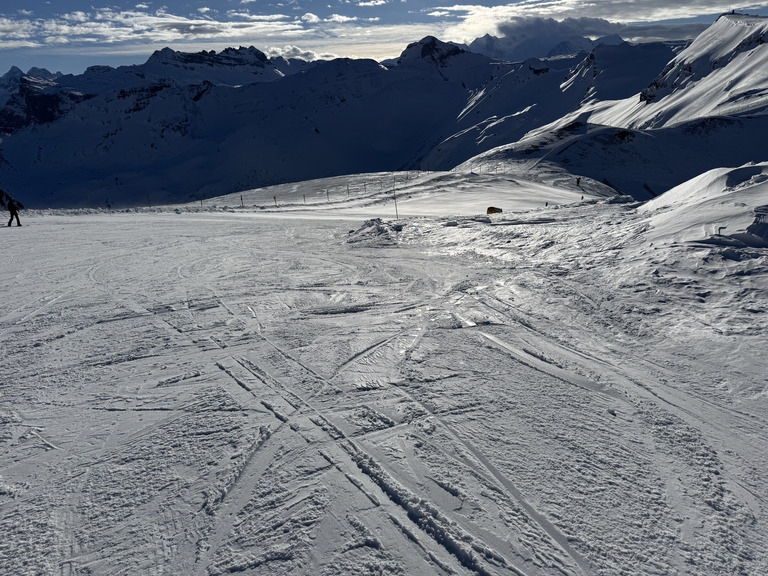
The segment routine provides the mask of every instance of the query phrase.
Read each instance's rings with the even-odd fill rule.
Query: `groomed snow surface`
[[[0,574],[500,575],[768,574],[768,466],[767,247],[768,166],[752,165],[707,174],[643,206],[612,197],[595,181],[526,181],[502,174],[375,174],[257,190],[206,204],[119,212],[21,212],[23,227],[2,228],[0,331]],[[485,216],[489,204],[503,208],[503,214]]]

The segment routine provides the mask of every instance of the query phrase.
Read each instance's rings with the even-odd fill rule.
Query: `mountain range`
[[[531,177],[542,171],[561,173],[563,178],[591,178],[644,201],[711,169],[767,160],[762,142],[767,125],[768,81],[766,74],[768,18],[726,14],[686,47],[675,43],[630,44],[615,37],[596,42],[560,41],[545,57],[511,60],[492,55],[487,38],[465,48],[429,37],[407,46],[399,58],[387,62],[347,59],[309,62],[296,59],[270,58],[253,47],[190,54],[166,49],[154,53],[143,66],[91,67],[79,76],[14,68],[0,78],[0,186],[30,207],[124,206],[184,202],[268,185],[345,174],[410,169],[433,170],[505,170],[523,172]]]

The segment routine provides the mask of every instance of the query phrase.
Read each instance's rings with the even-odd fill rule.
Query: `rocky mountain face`
[[[178,52],[168,48],[154,52],[144,65],[114,67],[93,65],[80,75],[64,75],[37,68],[31,69],[25,74],[15,66],[0,78],[0,113],[0,133],[11,134],[26,127],[54,122],[72,110],[77,104],[96,96],[112,92],[139,89],[147,86],[161,84],[180,86],[206,83],[233,86],[274,81],[309,68],[315,64],[301,60],[279,58],[271,59],[254,47],[229,48],[218,53],[211,51],[196,53]]]
[[[33,76],[25,75],[20,77],[15,91],[8,96],[4,106],[0,111],[0,134],[12,134],[29,126],[46,124],[56,121],[76,107],[80,103],[94,96],[73,91],[60,91],[55,81]]]

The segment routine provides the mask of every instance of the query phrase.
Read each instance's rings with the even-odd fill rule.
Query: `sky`
[[[487,34],[501,37],[522,38],[568,30],[593,38],[615,33],[630,41],[693,38],[722,12],[733,10],[753,14],[768,14],[768,3],[737,6],[711,0],[683,0],[673,5],[666,0],[520,0],[514,1],[490,0],[453,4],[448,0],[163,0],[2,0],[0,7],[0,75],[15,65],[26,72],[32,65],[66,73],[81,73],[90,65],[143,64],[154,50],[166,47],[188,52],[252,45],[270,55],[300,56],[308,59],[337,56],[383,59],[398,56],[408,44],[431,34],[445,41],[468,43]]]

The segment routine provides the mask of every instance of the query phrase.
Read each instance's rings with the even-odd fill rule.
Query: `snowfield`
[[[533,182],[496,171],[473,174],[372,174],[255,190],[205,203],[121,212],[21,212],[23,228],[3,228],[0,322],[0,573],[7,574],[500,575],[768,574],[768,359],[765,353],[768,328],[768,164],[712,171],[640,207],[586,177],[579,185],[555,171]],[[503,207],[503,214],[485,216],[488,205]]]

